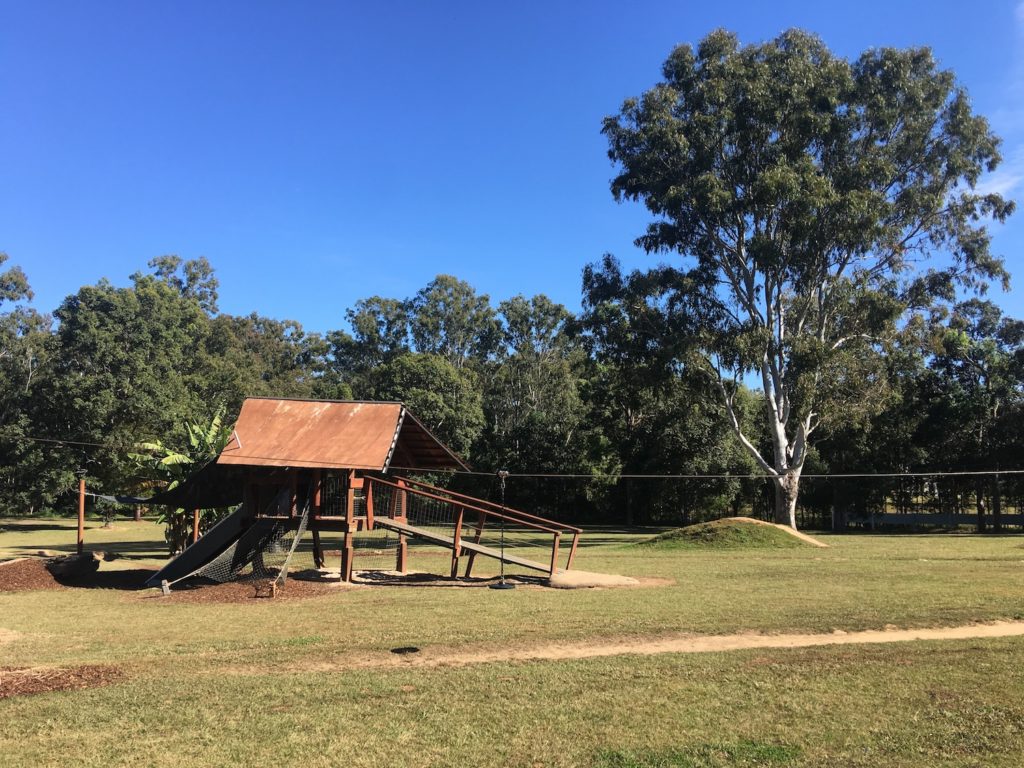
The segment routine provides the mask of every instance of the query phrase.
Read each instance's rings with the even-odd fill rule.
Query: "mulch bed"
[[[19,592],[33,590],[55,590],[68,587],[94,589],[141,590],[146,580],[156,572],[152,569],[128,569],[112,570],[58,577],[54,576],[47,567],[47,559],[27,558],[0,563],[0,592]]]
[[[0,592],[17,592],[31,590],[48,590],[61,589],[62,586],[47,569],[44,561],[35,559],[23,559],[0,564]]]
[[[336,593],[340,587],[335,583],[288,579],[284,587],[278,588],[271,598],[269,582],[244,581],[190,586],[180,585],[173,588],[170,595],[147,594],[145,599],[151,599],[174,603],[264,603],[284,600],[305,599]]]
[[[75,690],[106,685],[119,680],[125,676],[123,670],[115,666],[105,665],[84,665],[70,668],[49,668],[43,669],[0,667],[0,699],[16,696],[36,694],[57,691]]]

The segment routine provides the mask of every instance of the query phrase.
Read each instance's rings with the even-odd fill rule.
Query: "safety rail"
[[[554,574],[560,570],[559,561],[562,534],[572,533],[572,541],[564,570],[571,568],[578,544],[580,529],[499,505],[480,499],[403,477],[393,481],[367,475],[365,484],[367,522],[371,528],[374,520],[389,519],[409,523],[407,515],[412,507],[410,500],[449,507],[450,522],[445,522],[444,527],[453,529],[451,536],[428,533],[423,538],[452,547],[452,576],[456,576],[460,557],[464,552],[470,556],[465,575],[470,575],[477,554],[504,559],[508,562]],[[550,560],[544,564],[511,555],[481,544],[482,539],[488,520],[514,525],[527,530],[551,536]],[[374,502],[375,497],[388,500],[382,507]],[[476,517],[475,521],[466,520],[466,512]],[[472,526],[464,535],[463,527]]]
[[[561,533],[572,533],[572,538],[569,555],[565,569],[570,570],[576,553],[579,539],[582,529],[518,510],[510,507],[486,500],[481,499],[447,489],[439,488],[411,478],[402,478],[405,483],[430,492],[444,494],[460,500],[468,501],[485,509],[495,510],[499,514],[506,514],[506,519],[521,523],[529,528],[532,522],[557,530]]]

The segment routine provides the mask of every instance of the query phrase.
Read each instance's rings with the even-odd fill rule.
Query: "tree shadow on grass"
[[[49,523],[27,522],[26,523],[5,521],[7,522],[0,523],[0,532],[9,533],[23,533],[46,531],[55,531],[74,532],[74,527],[69,525],[61,525]]]
[[[72,577],[68,576],[56,578],[64,587],[87,589],[101,589],[131,591],[144,589],[145,582],[156,573],[157,569],[137,569],[101,570],[94,573],[81,575]]]

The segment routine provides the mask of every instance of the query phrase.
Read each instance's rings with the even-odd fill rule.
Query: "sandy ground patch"
[[[814,538],[804,533],[794,529],[788,526],[764,521],[748,517],[735,517],[726,519],[737,521],[775,527],[792,536],[813,546],[821,548],[829,548],[829,545]]]
[[[239,674],[312,671],[329,672],[358,668],[443,667],[514,661],[521,662],[585,659],[625,655],[654,655],[674,653],[702,653],[752,649],[777,649],[937,640],[960,640],[1024,636],[1024,621],[1001,621],[991,623],[946,627],[907,629],[891,628],[849,632],[838,630],[831,633],[777,634],[742,633],[726,635],[683,635],[644,639],[628,638],[591,643],[581,642],[451,652],[447,649],[405,647],[390,653],[380,653],[363,657],[300,663],[268,670],[241,669],[233,671]]]
[[[0,627],[0,645],[12,642],[21,637],[22,633],[12,630]]]
[[[611,574],[597,573],[575,570],[561,571],[551,576],[548,582],[551,587],[562,589],[594,588],[605,587],[621,587],[640,586],[641,582],[635,578]]]

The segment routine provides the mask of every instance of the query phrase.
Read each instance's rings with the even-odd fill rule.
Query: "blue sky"
[[[221,310],[295,319],[316,332],[344,326],[344,309],[366,296],[408,297],[439,273],[454,273],[497,301],[518,293],[543,294],[578,309],[582,267],[610,251],[632,267],[656,262],[631,244],[648,220],[641,206],[616,204],[607,189],[613,172],[599,128],[603,117],[659,80],[660,65],[676,42],[695,42],[717,26],[732,29],[745,43],[768,39],[794,25],[816,32],[838,54],[853,57],[868,47],[930,45],[943,65],[953,70],[1004,140],[1005,164],[985,185],[1015,197],[1024,187],[1024,3],[981,0],[968,9],[962,2],[531,2],[495,4],[480,2],[69,2],[0,0],[0,248],[27,271],[40,310],[49,311],[81,286],[106,277],[120,285],[158,254],[210,258],[221,281]],[[995,249],[1024,281],[1024,210],[995,232]],[[1024,299],[997,292],[994,297],[1012,314],[1024,317]]]

